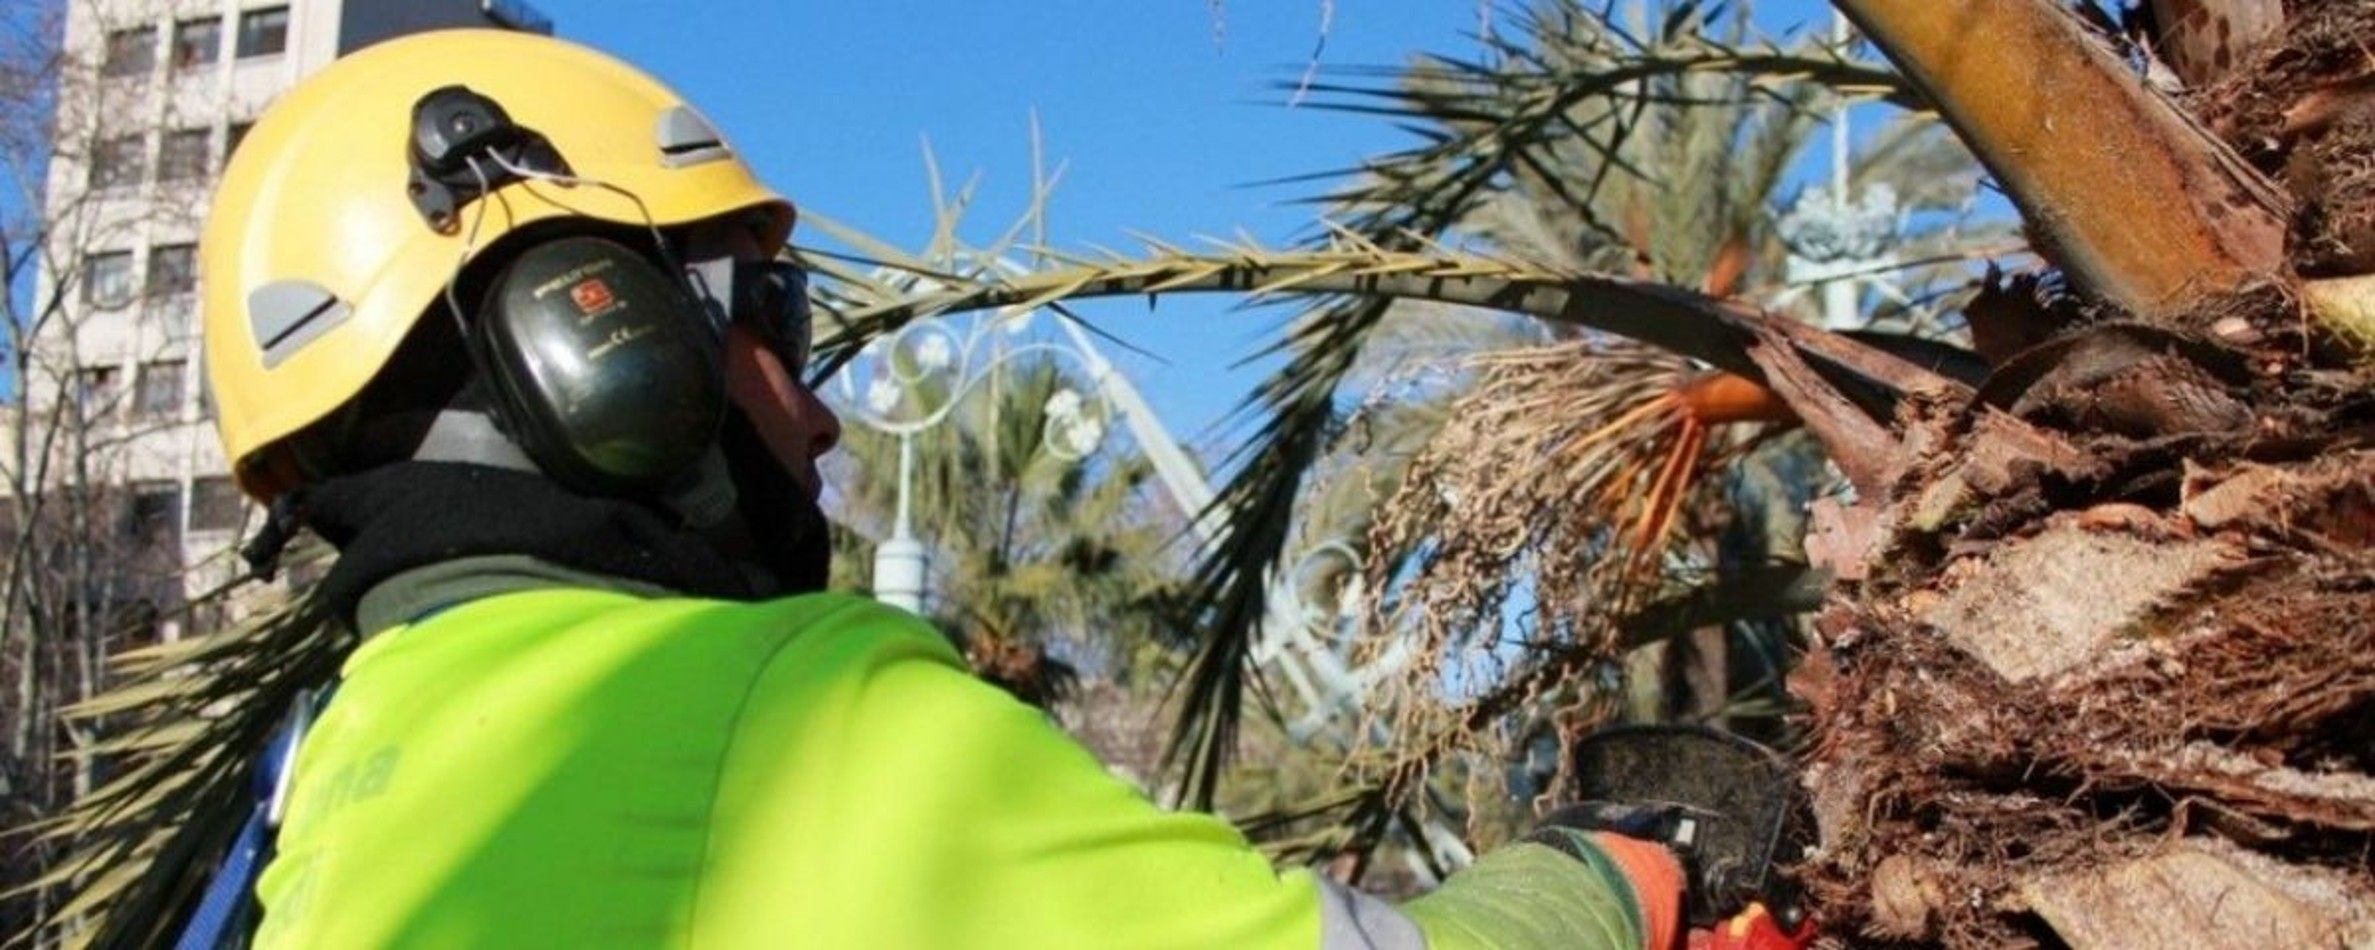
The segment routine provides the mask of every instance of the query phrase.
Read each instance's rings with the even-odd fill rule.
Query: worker
[[[388,41],[339,60],[283,97],[255,125],[224,173],[203,238],[204,345],[223,444],[243,491],[339,549],[319,592],[362,637],[331,697],[299,739],[271,859],[256,884],[262,947],[1654,947],[1675,945],[1683,871],[1665,847],[1616,833],[1557,827],[1485,855],[1430,894],[1397,906],[1301,870],[1279,871],[1220,818],[1161,810],[1032,709],[970,676],[952,647],[922,619],[823,587],[829,554],[817,462],[837,441],[838,421],[805,384],[811,334],[805,274],[782,254],[796,215],[706,118],[663,84],[601,53],[552,38],[498,31],[447,31]]]

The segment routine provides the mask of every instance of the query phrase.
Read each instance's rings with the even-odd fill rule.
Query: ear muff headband
[[[715,442],[727,402],[719,340],[709,316],[671,276],[640,253],[601,237],[575,236],[552,239],[524,248],[493,278],[471,329],[472,347],[493,393],[503,427],[548,476],[572,489],[594,494],[623,495],[653,492],[694,466]]]

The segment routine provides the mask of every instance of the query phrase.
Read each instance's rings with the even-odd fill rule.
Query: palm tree
[[[2369,218],[2359,171],[2370,15],[2359,4],[2301,3],[2268,32],[2237,31],[2253,2],[2152,3],[2132,47],[2052,2],[1841,1],[1891,63],[1853,60],[1847,51],[1734,48],[1707,39],[1690,14],[1605,67],[1545,76],[1510,109],[1464,98],[1476,126],[1377,162],[1333,197],[1355,210],[1318,250],[1095,258],[1037,277],[882,303],[863,314],[887,327],[915,313],[1094,294],[1213,289],[1336,293],[1292,327],[1287,368],[1256,395],[1266,418],[1223,495],[1228,540],[1199,573],[1206,630],[1181,735],[1193,790],[1209,789],[1245,688],[1247,648],[1303,485],[1332,447],[1345,384],[1395,295],[1492,305],[1619,333],[1744,376],[1787,405],[1854,489],[1817,510],[1816,560],[1839,575],[1792,681],[1813,728],[1807,776],[1825,840],[1809,882],[1838,926],[1898,938],[2000,943],[2044,927],[2076,943],[2189,940],[2275,921],[2304,942],[2364,931],[2371,884],[2359,855],[2375,822],[2363,728],[2353,724],[2375,694],[2362,623],[2366,533],[2344,511],[2367,475],[2352,434],[2364,423],[2356,354],[2368,334],[2369,269],[2352,239]],[[1849,86],[1940,115],[2012,198],[2051,273],[1980,290],[1963,311],[1991,372],[1976,386],[1875,348],[1677,287],[1447,249],[1451,229],[1524,174],[1544,143],[1569,138],[1606,153],[1634,130],[1623,107],[1576,121],[1577,103],[1640,104],[1643,78],[1705,71]],[[1476,732],[1538,694],[1574,686],[1624,641],[1605,637],[1562,649],[1522,644],[1512,691],[1469,698],[1451,725]],[[2187,51],[2185,103],[2143,78],[2154,49]],[[1408,781],[1355,811],[1373,841],[1422,784]],[[1710,597],[1651,600],[1633,619],[1688,617]],[[2238,907],[2210,895],[2250,895],[2251,912],[2222,919],[2169,904]],[[1581,424],[1544,406],[1538,430]],[[1666,505],[1655,478],[1629,504]]]
[[[1368,389],[1309,477],[1304,511],[1338,512],[1340,455],[1371,459],[1353,471],[1379,487],[1367,508],[1386,513],[1364,536],[1365,589],[1382,593],[1361,640],[1367,655],[1393,670],[1362,703],[1393,740],[1362,744],[1349,769],[1374,793],[1430,771],[1446,778],[1436,797],[1488,835],[1520,830],[1500,803],[1563,781],[1510,761],[1560,762],[1552,737],[1613,715],[1642,718],[1749,716],[1770,737],[1779,732],[1789,617],[1819,588],[1802,562],[1798,509],[1820,488],[1809,442],[1727,422],[1788,422],[1777,402],[1738,376],[1698,373],[1682,358],[1572,330],[1437,359],[1438,384],[1385,391],[1359,377],[1359,365],[1401,358],[1412,305],[1390,309],[1364,341],[1345,384]],[[1809,83],[1756,84],[1737,74],[1689,74],[1643,79],[1637,103],[1587,99],[1569,108],[1568,124],[1586,129],[1625,108],[1629,132],[1604,141],[1557,135],[1542,142],[1452,230],[1469,246],[1573,271],[1605,270],[1718,295],[1770,299],[1783,289],[1785,244],[1775,220],[1785,171],[1798,163],[1828,92]],[[1321,104],[1386,114],[1437,139],[1489,132],[1487,117],[1525,108],[1546,76],[1588,74],[1622,60],[1644,27],[1542,10],[1482,64],[1428,60],[1375,84],[1320,84]],[[1967,207],[1978,168],[1935,124],[1901,118],[1857,158],[1854,179],[1897,186],[1922,211]],[[1909,285],[1946,282],[1974,242],[2002,243],[2002,229],[1969,228],[1950,218],[1908,236]],[[1749,27],[1745,10],[1711,23],[1712,11],[1685,9],[1665,20],[1662,46],[1742,45]],[[1603,657],[1549,690],[1516,652]],[[1416,416],[1434,426],[1380,446],[1370,423]],[[1377,794],[1345,818],[1349,827],[1385,828],[1383,806],[1401,796]],[[1373,169],[1339,199],[1359,206],[1397,178]],[[1625,616],[1657,599],[1722,607],[1651,612],[1627,625]],[[1473,724],[1457,707],[1482,695],[1501,711]],[[1377,842],[1353,833],[1333,843],[1358,855]],[[1629,683],[1631,711],[1610,699]],[[1473,816],[1505,811],[1501,828]],[[1337,788],[1325,800],[1359,799]]]
[[[2278,918],[2303,941],[2368,931],[2371,879],[2339,855],[2366,847],[2371,764],[2351,715],[2373,696],[2361,636],[2307,643],[2296,633],[2358,599],[2330,573],[2364,570],[2366,533],[2297,535],[2257,507],[2288,497],[2294,514],[2331,512],[2340,483],[2368,477],[2349,440],[2355,340],[2364,338],[2369,263],[2356,249],[2369,191],[2336,149],[2366,139],[2337,116],[2367,103],[2365,59],[2338,52],[2375,30],[2364,8],[2304,3],[2286,33],[2213,40],[2203,17],[2141,21],[2159,48],[2194,50],[2195,109],[2230,132],[2274,127],[2239,156],[2105,52],[2074,17],[2049,4],[1841,2],[1907,77],[1898,90],[1934,105],[2012,194],[2063,285],[2060,299],[2034,300],[1989,285],[1968,311],[1975,335],[2044,345],[1996,347],[1994,373],[1977,392],[1938,378],[1894,386],[1874,413],[1869,392],[1768,336],[1751,347],[1756,377],[1811,428],[1861,496],[1830,519],[1828,564],[1852,582],[1831,597],[1797,688],[1816,728],[1808,775],[1827,845],[1811,876],[1833,920],[1883,936],[1996,944],[2042,925],[2075,943],[2189,940]],[[1432,538],[1462,509],[1477,513],[1479,558],[1441,550],[1435,637],[1489,638],[1502,627],[1474,609],[1511,593],[1490,552],[1565,543],[1538,583],[1591,587],[1618,613],[1663,617],[1607,582],[1552,571],[1579,562],[1624,579],[1643,555],[1569,510],[1608,496],[1657,536],[1701,447],[1686,440],[1668,467],[1632,468],[1606,447],[1633,418],[1619,402],[1540,398],[1556,375],[1534,362],[1507,366],[1503,415],[1481,417],[1419,483],[1441,503],[1396,508]],[[1715,52],[1647,48],[1521,101],[1605,103],[1580,121],[1456,100],[1482,133],[1436,137],[1335,197],[1379,211],[1359,228],[1374,241],[1420,224],[1456,228],[1462,203],[1543,172],[1542,142],[1581,140],[1618,165],[1633,127],[1602,118],[1644,98],[1642,75],[1712,67],[1770,76],[1770,63],[1703,39]],[[1301,359],[1271,391],[1274,429],[1235,497],[1255,508],[1293,485],[1312,445],[1308,420],[1327,403],[1377,306],[1348,301],[1298,327]],[[1630,638],[1538,637],[1522,646],[1504,690],[1471,697],[1399,731],[1397,779],[1441,754],[1435,736],[1490,729],[1528,701],[1590,685],[1594,660]],[[2254,921],[2167,912],[2170,894],[2251,894]],[[2196,806],[2251,824],[2187,838],[2173,853],[2142,855],[2149,837],[2193,831]],[[1262,562],[1261,536],[1248,525],[1238,562],[1207,574],[1221,592]],[[1230,627],[1221,626],[1203,682],[1225,704]],[[2207,23],[2255,22],[2246,3],[2207,3]],[[2300,194],[2294,206],[2261,172],[2280,168]],[[2194,489],[2226,489],[2232,508],[2199,506]],[[1687,3],[1662,20],[1704,37]],[[2284,895],[2312,888],[2344,896],[2317,907]],[[2268,574],[2247,582],[2246,560],[2266,553]],[[1390,800],[1353,819],[1379,828]],[[2064,109],[2066,102],[2106,103],[2107,115]],[[2181,459],[2198,482],[2168,474]],[[1656,341],[1688,351],[1709,341]],[[1593,122],[1624,130],[1594,139]]]

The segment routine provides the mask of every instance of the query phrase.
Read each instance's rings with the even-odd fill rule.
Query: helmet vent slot
[[[716,130],[704,117],[689,107],[680,105],[663,113],[658,122],[656,138],[662,164],[673,169],[731,157],[732,153]]]
[[[267,284],[251,292],[247,301],[251,330],[267,368],[272,368],[332,327],[351,316],[352,308],[319,285],[299,280],[284,280]]]

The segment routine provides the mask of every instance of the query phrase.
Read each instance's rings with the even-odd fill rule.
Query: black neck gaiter
[[[463,463],[406,461],[326,480],[304,490],[296,505],[302,522],[337,548],[341,554],[323,581],[320,593],[351,624],[359,601],[372,587],[404,571],[465,557],[522,554],[570,569],[647,583],[692,596],[746,601],[817,588],[814,569],[805,569],[806,551],[824,548],[804,541],[761,559],[747,542],[728,545],[685,528],[669,512],[633,501],[577,495],[531,473]],[[809,520],[794,535],[823,534],[823,517],[809,504]]]

